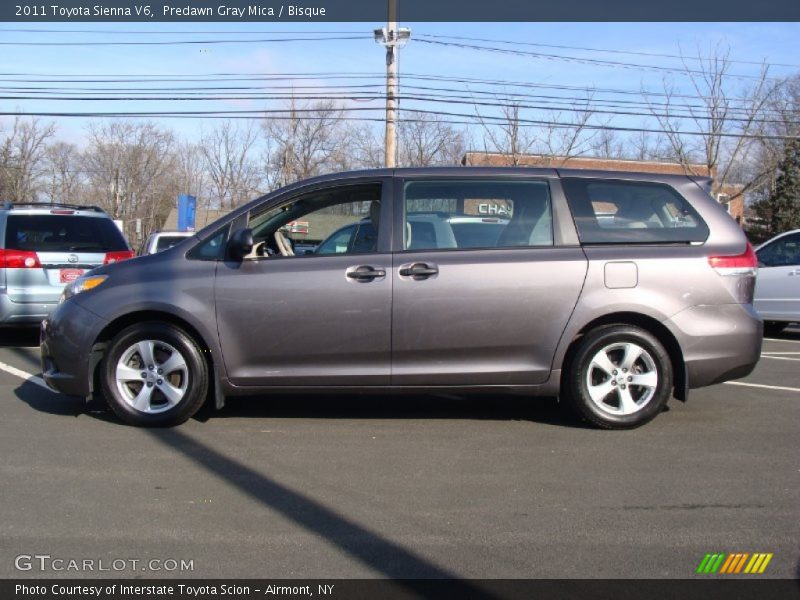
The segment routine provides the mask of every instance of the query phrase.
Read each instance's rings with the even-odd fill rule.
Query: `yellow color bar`
[[[758,573],[763,573],[771,560],[772,556],[773,558],[773,553],[768,553],[770,554],[766,554],[765,558],[759,569]]]
[[[744,573],[748,574],[752,572],[756,564],[759,560],[762,555],[758,553],[753,554],[751,559],[745,568]]]

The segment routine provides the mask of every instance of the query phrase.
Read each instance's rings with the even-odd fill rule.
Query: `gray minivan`
[[[209,397],[219,407],[229,395],[303,391],[498,392],[561,397],[583,418],[603,428],[632,428],[659,415],[670,397],[686,400],[689,389],[746,376],[761,355],[762,323],[752,304],[757,259],[740,228],[705,191],[706,182],[683,176],[533,168],[447,168],[380,170],[332,174],[291,185],[249,203],[164,252],[100,268],[68,285],[59,306],[41,326],[43,378],[57,391],[85,397],[100,389],[114,412],[127,423],[149,426],[174,425],[191,417]],[[371,243],[349,244],[339,253],[293,253],[294,243],[366,219],[377,233]],[[503,215],[500,234],[481,235],[481,215]],[[474,230],[460,240],[446,229],[466,220]],[[309,229],[296,235],[285,224],[303,221]],[[497,218],[488,218],[484,226],[497,228]]]

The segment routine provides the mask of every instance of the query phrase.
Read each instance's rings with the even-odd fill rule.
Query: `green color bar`
[[[696,573],[703,573],[706,566],[710,559],[712,555],[709,553],[705,555],[705,556],[698,567],[696,571]]]
[[[718,558],[711,569],[707,572],[713,573],[711,574],[716,573],[722,564],[726,556],[726,554],[724,553],[720,553]]]

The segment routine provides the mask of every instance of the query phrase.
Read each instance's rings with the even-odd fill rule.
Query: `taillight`
[[[132,250],[123,251],[107,252],[104,261],[104,265],[110,264],[124,260],[132,258],[136,255]]]
[[[41,264],[36,252],[15,250],[11,249],[0,249],[0,267],[5,268],[40,268]]]
[[[708,261],[711,267],[719,274],[723,276],[746,275],[756,275],[758,262],[752,245],[748,241],[745,252],[739,255],[713,256],[709,257]]]

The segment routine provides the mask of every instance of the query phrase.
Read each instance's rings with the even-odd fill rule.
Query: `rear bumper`
[[[106,322],[74,302],[67,302],[59,305],[41,324],[41,358],[43,378],[49,387],[64,394],[86,397],[90,394],[90,356],[93,342]]]
[[[8,326],[21,325],[34,325],[40,323],[57,305],[57,300],[52,302],[26,303],[13,302],[6,293],[0,293],[0,325]]]
[[[689,387],[697,388],[747,376],[755,367],[760,357],[763,334],[763,323],[751,304],[729,304],[727,305],[697,306],[686,309],[664,322],[675,336],[682,350],[687,370]]]

